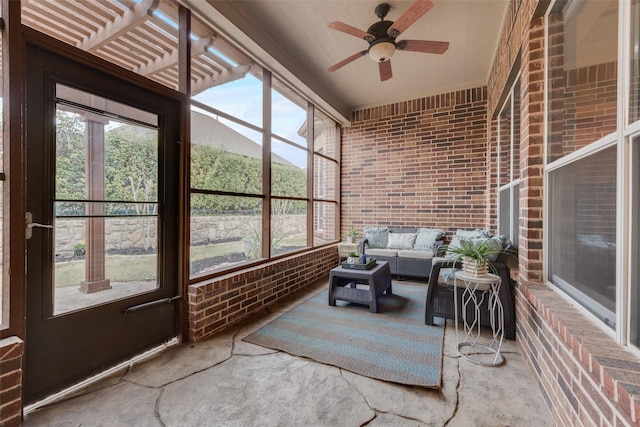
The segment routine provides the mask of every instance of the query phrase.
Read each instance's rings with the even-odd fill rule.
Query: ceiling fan
[[[344,23],[338,21],[328,24],[330,28],[361,38],[369,43],[369,48],[344,59],[327,70],[333,72],[359,58],[368,54],[379,66],[380,80],[385,81],[392,77],[390,58],[397,50],[438,54],[443,54],[449,47],[449,42],[420,40],[404,40],[396,41],[396,38],[418,19],[433,7],[433,3],[429,0],[416,0],[395,22],[384,20],[391,7],[388,3],[379,4],[375,9],[375,14],[381,20],[371,25],[366,32]]]

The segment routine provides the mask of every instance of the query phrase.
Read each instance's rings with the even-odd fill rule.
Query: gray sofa
[[[424,279],[428,279],[431,270],[432,260],[439,247],[443,244],[442,238],[444,231],[439,229],[412,227],[364,227],[364,238],[359,241],[360,254],[364,253],[380,261],[388,261],[392,275],[399,279],[403,277],[414,277]]]

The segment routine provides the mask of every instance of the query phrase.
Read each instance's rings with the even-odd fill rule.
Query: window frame
[[[188,199],[194,194],[219,195],[258,198],[262,200],[262,249],[260,258],[247,260],[203,274],[188,273],[188,284],[194,284],[224,274],[228,274],[276,259],[301,253],[311,249],[336,243],[339,239],[339,215],[338,190],[334,200],[316,197],[314,193],[314,164],[315,156],[320,156],[325,160],[335,163],[336,175],[334,179],[336,188],[339,188],[339,176],[340,164],[339,159],[334,159],[316,151],[314,129],[315,112],[320,108],[291,87],[267,68],[262,67],[262,108],[263,114],[262,127],[247,122],[199,101],[191,100],[192,107],[199,109],[246,127],[262,134],[262,194],[249,194],[237,192],[226,192],[214,190],[193,188],[190,181],[187,185]],[[297,197],[273,194],[272,179],[272,144],[273,140],[306,152],[307,192],[306,197]],[[273,202],[277,200],[287,200],[306,203],[306,246],[300,249],[272,254],[272,246]],[[306,101],[306,146],[288,139],[272,132],[273,111],[272,106],[273,81],[278,78],[277,87],[282,87]],[[315,211],[313,206],[317,203],[334,203],[336,207],[335,212],[335,227],[333,240],[317,244],[314,238]],[[339,153],[340,145],[340,124],[323,111],[321,112],[335,122],[335,148]],[[187,235],[191,235],[191,214],[186,221],[189,228]],[[287,98],[287,94],[279,92],[280,96]],[[190,149],[188,164],[191,164]]]
[[[549,15],[557,1],[550,2],[544,17],[544,86],[543,93],[544,99],[543,166],[544,170],[543,189],[543,276],[546,284],[556,290],[605,333],[615,339],[618,344],[625,346],[636,355],[640,356],[640,347],[629,343],[630,324],[632,261],[634,255],[630,234],[634,228],[631,210],[633,204],[631,183],[633,166],[632,150],[640,147],[632,147],[632,139],[640,136],[640,120],[628,124],[631,83],[629,67],[631,59],[631,4],[624,0],[618,0],[617,80],[617,91],[616,130],[609,134],[577,150],[551,162],[548,158],[550,101],[549,96]],[[549,227],[550,211],[550,184],[549,173],[612,146],[616,147],[617,160],[616,209],[616,325],[613,329],[605,324],[577,301],[548,280],[550,262]]]
[[[519,188],[522,178],[518,174],[518,178],[514,178],[516,168],[520,168],[520,164],[514,164],[514,152],[515,138],[514,131],[515,125],[514,108],[516,100],[514,96],[516,87],[520,85],[520,73],[518,73],[515,78],[510,88],[505,101],[497,114],[497,180],[496,203],[497,225],[498,233],[504,235],[517,247],[519,240]],[[510,111],[509,136],[509,161],[508,182],[501,185],[500,179],[502,171],[501,151],[501,117],[508,107]],[[505,234],[501,228],[501,194],[505,191],[509,191],[509,232]],[[518,135],[518,150],[520,150],[520,135]],[[522,102],[519,96],[517,102]]]

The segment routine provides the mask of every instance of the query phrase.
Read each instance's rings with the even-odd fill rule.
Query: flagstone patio
[[[495,368],[477,366],[459,357],[456,351],[454,323],[447,322],[444,348],[442,390],[435,390],[387,383],[244,342],[242,338],[328,285],[323,281],[235,327],[204,342],[178,344],[170,347],[152,359],[122,370],[93,384],[74,396],[28,412],[25,416],[24,426],[65,425],[140,426],[475,426],[554,426],[549,410],[516,342],[506,341],[502,348],[507,363]]]

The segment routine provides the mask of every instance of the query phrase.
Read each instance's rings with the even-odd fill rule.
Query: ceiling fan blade
[[[359,38],[364,39],[371,38],[372,40],[374,36],[364,31],[347,24],[337,21],[329,24],[329,28],[331,28]]]
[[[390,60],[388,60],[383,62],[379,62],[379,66],[380,78],[381,81],[385,81],[391,78],[392,76],[392,71],[391,64]]]
[[[447,51],[449,46],[449,42],[436,41],[418,40],[403,40],[396,43],[399,50],[418,52],[438,54],[442,54]]]
[[[328,71],[332,72],[335,71],[340,68],[361,57],[367,54],[367,50],[363,50],[365,51],[358,52],[355,54],[337,63],[329,68],[328,67]]]
[[[418,19],[433,7],[433,3],[429,0],[416,0],[389,28],[387,32],[388,35],[395,38],[403,32]]]

